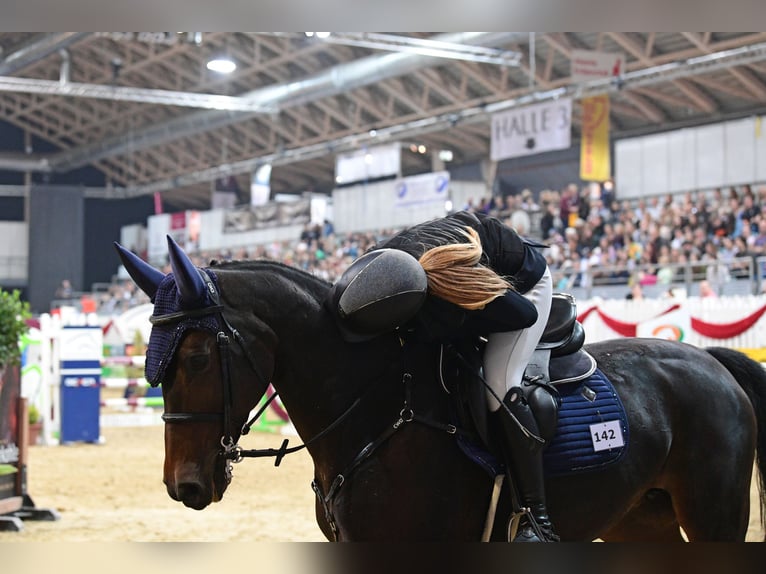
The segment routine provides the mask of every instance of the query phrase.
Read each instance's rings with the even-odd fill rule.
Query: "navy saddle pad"
[[[627,417],[623,406],[612,384],[600,370],[596,369],[590,377],[584,380],[556,385],[561,397],[561,403],[556,434],[543,453],[545,476],[558,476],[602,468],[618,461],[627,449],[629,436]],[[458,434],[458,444],[463,452],[492,476],[505,472],[502,463],[482,445]]]
[[[601,468],[619,460],[627,450],[629,438],[628,422],[624,407],[612,384],[598,368],[587,380],[557,385],[561,398],[556,435],[543,452],[545,475],[560,475]]]

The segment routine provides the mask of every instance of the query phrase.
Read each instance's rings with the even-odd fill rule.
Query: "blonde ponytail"
[[[468,227],[462,232],[468,241],[464,243],[449,244],[431,248],[420,257],[419,262],[426,272],[428,280],[428,289],[430,293],[468,310],[479,310],[511,288],[511,284],[492,270],[479,263],[483,251],[478,234],[473,228]]]

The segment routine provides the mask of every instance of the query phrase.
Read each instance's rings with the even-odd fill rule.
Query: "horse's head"
[[[133,280],[150,298],[155,305],[151,321],[153,325],[146,356],[146,378],[153,387],[162,384],[165,412],[165,456],[163,480],[171,497],[192,508],[201,509],[221,498],[231,479],[231,459],[236,458],[236,442],[251,410],[266,390],[273,368],[273,353],[267,351],[272,341],[251,341],[259,344],[245,346],[244,339],[260,334],[233,328],[225,316],[217,276],[213,271],[196,267],[176,243],[168,236],[168,246],[172,273],[166,275],[115,243],[122,261]],[[255,384],[241,384],[242,379],[255,380]]]

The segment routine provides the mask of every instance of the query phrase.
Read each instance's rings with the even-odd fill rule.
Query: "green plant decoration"
[[[29,404],[28,409],[28,421],[30,425],[36,424],[36,423],[40,422],[40,414],[38,408],[33,404]]]
[[[20,357],[19,341],[28,330],[28,326],[26,322],[31,316],[28,302],[20,300],[20,292],[16,290],[10,292],[0,289],[0,369],[8,365],[19,363]]]

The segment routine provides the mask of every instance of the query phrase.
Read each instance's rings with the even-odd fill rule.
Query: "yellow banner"
[[[609,137],[609,95],[604,95],[582,99],[582,127],[580,176],[582,180],[601,182],[608,180],[611,176]]]

